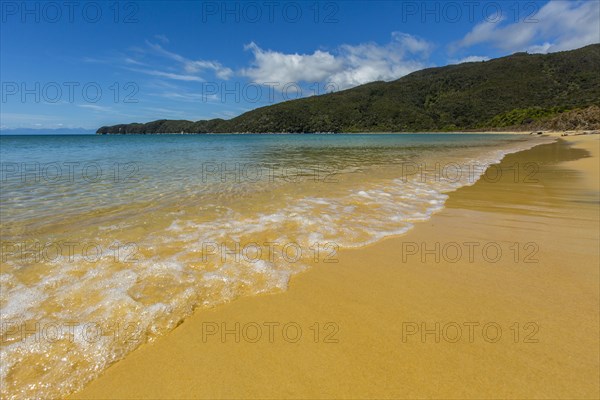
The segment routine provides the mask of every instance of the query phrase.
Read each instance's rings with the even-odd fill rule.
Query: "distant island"
[[[229,120],[219,119],[194,121],[164,119],[146,123],[135,123],[101,127],[96,134],[216,133],[404,132],[480,130],[519,130],[550,129],[555,130],[600,129],[600,43],[575,50],[548,54],[517,53],[506,57],[480,62],[473,62],[426,69],[412,73],[392,82],[374,82],[343,91],[288,101],[250,111]]]

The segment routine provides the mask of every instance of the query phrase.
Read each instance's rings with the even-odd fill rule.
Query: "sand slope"
[[[446,209],[403,236],[390,238],[366,248],[339,252],[337,264],[320,264],[293,280],[289,290],[283,294],[245,298],[215,309],[199,311],[170,334],[133,352],[72,398],[492,398],[599,398],[599,232],[598,173],[600,169],[600,136],[578,136],[506,157],[501,164],[503,175],[499,182],[482,181],[451,194]],[[517,163],[525,174],[528,161],[540,166],[531,183],[508,172]],[[224,322],[230,330],[240,323],[239,343],[234,335],[207,334]],[[466,252],[468,242],[477,244],[472,261],[465,252],[454,263],[453,242]],[[433,249],[439,241],[440,250],[421,258],[424,253],[413,251],[415,245]],[[277,324],[271,343],[266,323]],[[256,325],[262,327],[262,337],[254,344]],[[296,326],[302,328],[302,336],[294,343]],[[495,263],[494,249],[501,247],[502,254]],[[422,324],[434,332],[421,336]],[[458,325],[463,335],[454,343]],[[289,323],[287,333],[284,337],[281,328]],[[319,323],[319,336],[315,336],[315,322]],[[485,258],[482,252],[484,246],[490,251]],[[473,337],[469,338],[469,326],[473,326]],[[496,326],[503,331],[497,338]]]

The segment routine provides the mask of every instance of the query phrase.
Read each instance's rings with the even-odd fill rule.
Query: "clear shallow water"
[[[241,296],[286,290],[290,277],[311,265],[335,262],[338,249],[367,245],[385,236],[401,234],[442,208],[448,192],[476,182],[489,164],[498,162],[505,154],[532,147],[546,139],[509,135],[196,135],[120,136],[0,136],[2,267],[0,272],[2,333],[0,374],[3,398],[63,396],[75,390],[143,342],[170,330],[197,307],[211,307]]]

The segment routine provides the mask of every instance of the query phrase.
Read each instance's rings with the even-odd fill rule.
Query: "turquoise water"
[[[0,378],[3,398],[63,396],[75,390],[142,343],[172,329],[196,308],[213,307],[243,296],[285,291],[292,276],[312,266],[335,262],[339,249],[364,246],[387,236],[401,234],[443,208],[448,193],[478,180],[489,164],[498,162],[505,154],[533,147],[546,139],[515,135],[460,135],[447,134],[369,135],[155,135],[129,136],[0,136],[1,183],[0,232],[2,236],[2,256],[0,304],[2,330]],[[89,336],[89,323],[101,328],[93,341]],[[62,327],[49,338],[43,326]]]
[[[437,152],[471,149],[476,146],[487,150],[506,143],[522,142],[523,138],[510,135],[426,135],[175,135],[111,136],[0,136],[0,151],[3,189],[0,195],[4,223],[44,217],[44,224],[63,219],[65,215],[74,215],[121,205],[137,204],[143,208],[146,202],[190,199],[201,194],[221,193],[226,192],[236,195],[262,189],[261,184],[313,180],[317,167],[323,167],[322,177],[328,173],[342,174],[357,169],[388,167],[409,162],[430,153],[435,157]]]

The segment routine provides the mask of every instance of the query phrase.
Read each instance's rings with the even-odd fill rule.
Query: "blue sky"
[[[542,53],[573,49],[600,42],[600,3],[596,0],[534,1],[261,1],[239,2],[205,1],[72,1],[27,2],[1,0],[0,68],[2,88],[0,128],[95,128],[116,123],[143,122],[163,118],[192,120],[233,117],[249,110],[283,100],[344,89],[376,80],[393,80],[419,69],[467,61],[479,61],[523,51]]]

